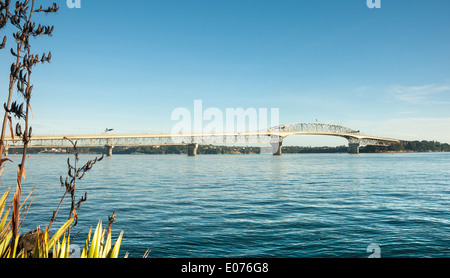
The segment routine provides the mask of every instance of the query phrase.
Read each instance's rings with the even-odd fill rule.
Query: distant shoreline
[[[359,153],[414,153],[437,152],[450,152],[450,145],[446,143],[442,143],[431,141],[414,141],[404,144],[396,144],[389,146],[362,146]],[[115,146],[113,154],[121,154],[160,155],[169,154],[173,155],[178,154],[183,155],[187,155],[187,146],[183,145],[163,145],[159,146],[141,146],[129,147]],[[261,154],[261,147],[249,146],[206,145],[199,145],[197,152],[198,155],[217,154]],[[283,154],[332,153],[349,153],[349,146],[332,146],[316,147],[292,146],[283,146],[282,151]],[[27,149],[27,154],[63,154],[67,155],[65,148],[49,148],[37,147]],[[100,154],[105,153],[105,148],[99,147],[83,147],[79,146],[78,150],[80,154]],[[21,154],[22,149],[9,147],[9,155]]]
[[[404,154],[411,153],[409,154],[418,153],[450,153],[450,151],[387,151],[385,152],[360,152],[360,154]],[[187,156],[187,153],[174,154],[170,153],[169,154],[155,153],[150,154],[148,153],[113,153],[113,156],[118,155],[129,155],[144,156],[142,155],[149,156],[166,156],[164,155],[173,156]],[[320,152],[307,152],[303,153],[282,153],[282,155],[294,155],[299,154],[297,155],[318,154],[351,154],[348,152],[336,152],[332,153]],[[269,155],[271,154],[249,153],[234,153],[216,154],[198,153],[197,155],[205,156],[212,155]],[[34,155],[48,155],[61,156],[63,155],[70,156],[70,154],[64,153],[30,153],[29,156]],[[79,155],[98,155],[96,156],[106,155],[105,153],[93,152],[84,152]],[[21,155],[21,153],[13,153],[8,156],[17,156]]]

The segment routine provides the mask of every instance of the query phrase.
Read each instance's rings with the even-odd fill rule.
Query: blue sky
[[[114,128],[116,133],[169,132],[176,122],[171,120],[171,112],[178,107],[193,109],[194,100],[202,100],[204,108],[217,107],[225,112],[225,108],[280,108],[280,123],[317,121],[345,125],[369,134],[407,139],[434,140],[450,143],[450,16],[450,0],[382,0],[382,9],[368,9],[365,0],[282,0],[169,0],[121,1],[81,0],[81,9],[68,9],[65,1],[56,1],[60,7],[58,14],[40,17],[37,21],[55,25],[54,37],[42,37],[32,41],[35,51],[53,51],[52,64],[39,65],[34,72],[33,127],[34,134],[82,134],[101,133],[106,127]],[[321,145],[338,145],[347,143],[344,139],[305,136],[289,139],[288,144]],[[5,51],[0,53],[0,83],[7,88],[9,67],[13,58]],[[5,93],[0,100],[5,101]]]

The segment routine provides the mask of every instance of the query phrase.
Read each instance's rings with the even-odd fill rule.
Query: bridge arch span
[[[71,147],[67,138],[78,142],[78,146],[105,146],[107,150],[107,155],[112,155],[113,146],[135,146],[158,145],[190,145],[192,150],[192,154],[195,155],[195,151],[198,144],[247,144],[272,143],[273,155],[281,154],[281,149],[285,138],[292,135],[322,135],[343,137],[348,140],[351,153],[358,153],[360,145],[378,145],[385,146],[395,143],[402,142],[402,140],[367,135],[362,133],[358,130],[339,125],[322,123],[292,123],[269,128],[260,131],[236,132],[232,132],[189,134],[115,134],[107,133],[88,135],[34,135],[29,143],[28,147]],[[15,140],[10,137],[6,137],[4,141],[6,150],[9,147],[19,147],[23,143],[19,140]]]
[[[316,135],[335,136],[344,138],[348,140],[350,151],[350,153],[359,153],[359,147],[362,145],[373,145],[386,146],[395,143],[401,142],[401,140],[367,135],[362,133],[358,130],[347,127],[341,125],[321,123],[292,123],[273,127],[268,129],[268,131],[279,135],[278,150],[275,150],[276,144],[272,143],[272,146],[275,154],[281,154],[281,147],[285,138],[292,135]]]

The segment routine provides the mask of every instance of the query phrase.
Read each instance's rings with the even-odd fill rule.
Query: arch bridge
[[[94,147],[105,146],[107,156],[111,156],[115,146],[181,145],[188,145],[188,156],[195,156],[199,144],[270,144],[273,155],[281,155],[282,151],[283,141],[286,137],[294,135],[316,135],[335,136],[342,137],[348,140],[349,144],[349,152],[353,154],[358,154],[360,146],[374,145],[381,146],[387,146],[395,143],[406,142],[403,140],[374,136],[364,134],[357,130],[338,125],[322,123],[293,123],[256,131],[232,132],[197,133],[159,134],[115,134],[106,132],[101,134],[87,135],[39,135],[33,136],[28,147],[45,147],[54,148],[71,147],[70,143],[67,139],[78,142],[76,146],[83,147]],[[18,140],[14,141],[10,136],[5,139],[5,148],[6,154],[9,147],[21,147],[22,142]]]

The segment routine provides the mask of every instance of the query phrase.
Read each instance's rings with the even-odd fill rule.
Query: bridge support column
[[[110,157],[112,156],[112,152],[114,147],[113,145],[105,145],[106,151],[106,155]]]
[[[271,143],[272,147],[272,151],[273,155],[279,156],[282,155],[282,149],[283,141],[280,140],[278,143]]]
[[[189,156],[193,157],[197,155],[198,144],[189,144],[188,147],[188,156]]]
[[[352,154],[359,154],[360,143],[349,143],[349,147],[350,149],[349,153]]]
[[[9,154],[9,148],[6,144],[6,146],[4,146],[4,155],[6,158]]]

